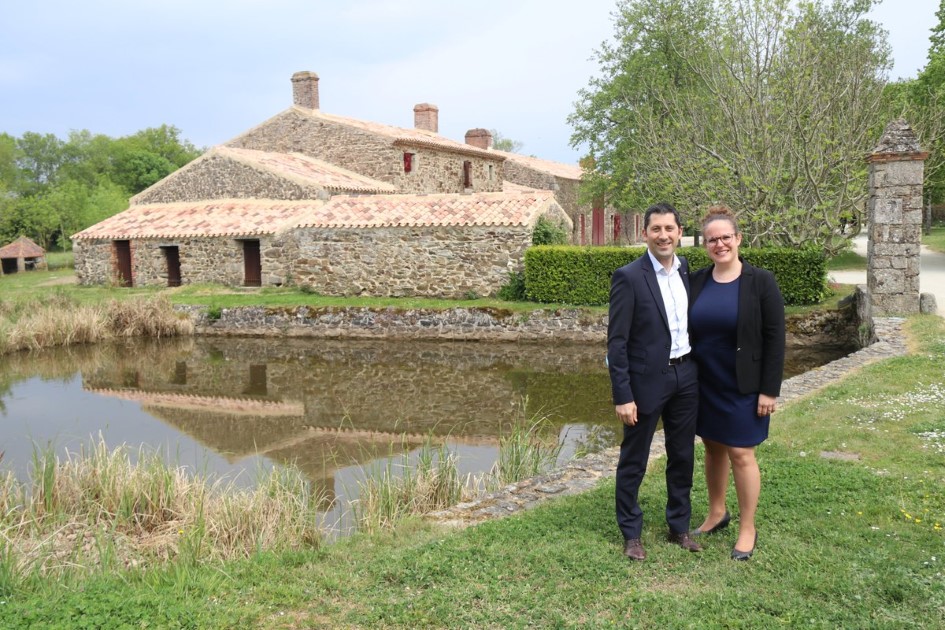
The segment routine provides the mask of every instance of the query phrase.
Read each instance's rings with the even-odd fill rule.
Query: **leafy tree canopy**
[[[693,224],[707,205],[724,202],[737,211],[750,243],[790,246],[817,245],[829,253],[843,247],[842,220],[862,213],[867,188],[865,154],[872,148],[885,78],[890,66],[885,31],[864,17],[874,3],[870,0],[797,1],[787,0],[619,0],[617,9],[615,39],[604,44],[596,55],[602,71],[582,93],[570,120],[574,128],[572,146],[588,145],[595,169],[586,186],[585,197],[605,194],[616,207],[641,209],[660,199],[672,201]]]
[[[524,145],[522,142],[503,136],[497,129],[491,129],[490,132],[492,134],[493,142],[493,148],[497,150],[514,153],[519,153]]]
[[[930,154],[925,164],[924,177],[924,193],[926,200],[936,204],[945,203],[945,0],[941,0],[936,16],[939,22],[931,29],[928,62],[915,79],[900,80],[886,86],[883,96],[883,114],[879,122],[880,126],[890,119],[902,117],[913,127],[919,139],[921,147]]]
[[[65,142],[52,134],[27,132],[18,138],[0,132],[0,241],[10,241],[21,235],[27,235],[46,249],[57,247],[68,248],[70,235],[127,208],[129,197],[143,190],[200,155],[201,151],[182,138],[177,127],[163,125],[117,139],[83,130],[71,132]]]

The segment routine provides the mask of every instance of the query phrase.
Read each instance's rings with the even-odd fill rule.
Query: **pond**
[[[352,498],[365,474],[418,449],[426,440],[456,452],[461,474],[478,474],[490,470],[497,457],[499,438],[518,417],[545,416],[562,445],[562,460],[580,450],[595,450],[619,443],[619,425],[614,416],[602,345],[198,337],[157,341],[145,340],[3,356],[0,368],[0,441],[3,467],[27,479],[35,448],[52,448],[61,458],[100,438],[108,445],[159,450],[170,463],[249,486],[259,471],[290,463],[298,466],[328,500]],[[791,351],[787,377],[841,356],[851,349],[838,347]],[[341,523],[340,500],[326,520]]]

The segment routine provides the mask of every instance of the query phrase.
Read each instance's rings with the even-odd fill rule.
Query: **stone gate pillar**
[[[878,145],[867,158],[869,164],[868,241],[867,287],[870,317],[878,317],[918,313],[920,309],[919,275],[920,269],[920,250],[923,214],[923,169],[928,153],[921,151],[916,137],[906,120],[898,119],[888,124]]]

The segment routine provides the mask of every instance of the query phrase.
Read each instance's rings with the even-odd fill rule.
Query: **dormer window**
[[[415,154],[407,152],[403,152],[403,161],[404,173],[410,173],[413,169],[414,156]]]
[[[463,180],[465,188],[472,188],[472,165],[471,161],[463,161]]]

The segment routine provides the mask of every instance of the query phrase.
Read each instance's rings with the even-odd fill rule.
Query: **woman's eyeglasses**
[[[720,242],[724,245],[729,245],[733,240],[736,234],[731,233],[715,237],[705,239],[706,246],[713,246]]]

